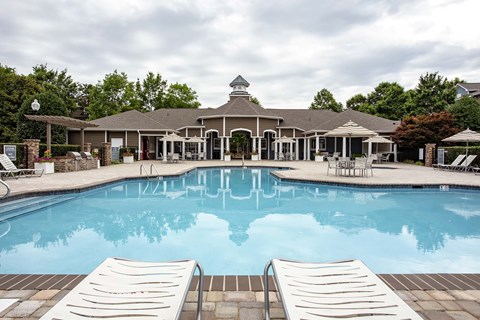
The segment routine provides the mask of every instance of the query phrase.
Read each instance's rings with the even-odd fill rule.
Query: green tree
[[[455,86],[460,80],[457,78],[452,81],[449,81],[445,78],[439,75],[437,71],[434,73],[426,73],[425,75],[421,75],[417,86],[414,91],[414,94],[409,96],[406,106],[406,113],[409,115],[425,115],[444,111],[449,105],[454,103],[455,99],[456,90]]]
[[[324,88],[324,89],[320,90],[314,97],[313,101],[310,106],[310,109],[321,109],[330,110],[336,112],[341,112],[343,108],[342,104],[336,101],[334,98],[333,94],[328,90]]]
[[[455,121],[455,126],[459,128],[465,129],[469,128],[473,130],[480,130],[480,103],[477,99],[468,96],[464,96],[448,108],[448,111],[453,114]]]
[[[428,143],[440,143],[441,140],[458,132],[459,130],[454,127],[454,119],[452,114],[448,112],[442,112],[438,113],[434,113],[427,115],[413,116],[404,118],[401,125],[400,125],[392,136],[393,141],[402,147],[416,147],[420,148],[425,146]]]
[[[261,106],[261,104],[257,97],[253,96],[251,96],[250,101],[253,103],[258,104],[256,105]]]
[[[104,80],[93,87],[90,91],[89,97],[90,103],[87,109],[89,114],[89,119],[91,120],[112,115],[133,109],[137,110],[141,110],[141,103],[136,93],[133,82],[129,82],[126,73],[118,73],[116,69],[114,72],[105,76]]]
[[[405,114],[405,109],[406,96],[404,90],[404,88],[395,82],[391,83],[387,82],[382,82],[367,96],[367,100],[369,105],[371,105],[374,111],[374,115],[385,118],[395,120],[401,119]]]
[[[64,101],[51,91],[47,91],[31,96],[25,100],[17,114],[17,135],[19,140],[28,139],[40,139],[44,144],[46,141],[46,124],[42,122],[27,120],[24,115],[32,115],[30,114],[38,115],[61,116],[68,116],[69,112]],[[66,127],[60,126],[52,125],[52,143],[57,144],[61,144],[65,143],[66,137]],[[31,108],[31,104],[35,98],[40,104],[40,109],[34,112]]]
[[[13,142],[18,141],[16,134],[17,128],[17,112],[21,107],[23,102],[30,96],[41,91],[43,88],[32,79],[22,75],[18,75],[14,69],[0,64],[0,142]]]
[[[165,101],[164,101],[166,93],[167,85],[167,81],[162,79],[162,77],[159,73],[155,74],[149,72],[144,80],[141,82],[137,78],[136,86],[136,90],[138,95],[141,100],[141,103],[145,111],[151,111],[162,108],[164,107]]]
[[[185,84],[174,83],[170,85],[167,91],[165,99],[165,108],[192,108],[196,109],[201,105],[198,99],[197,93],[192,89]]]
[[[33,67],[33,73],[28,75],[43,87],[45,91],[51,91],[63,100],[67,108],[72,112],[77,108],[77,98],[79,94],[79,84],[74,81],[71,76],[67,74],[67,69],[61,71],[50,69],[49,70],[46,64],[41,64]]]
[[[232,144],[236,149],[236,153],[240,153],[240,151],[243,155],[245,145],[247,144],[247,138],[245,134],[239,133],[234,133],[232,136],[231,142]]]
[[[346,108],[358,111],[362,108],[364,104],[367,104],[367,97],[362,94],[356,94],[348,100],[346,102]]]

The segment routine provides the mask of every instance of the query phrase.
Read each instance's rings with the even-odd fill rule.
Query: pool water
[[[275,257],[313,261],[329,261],[354,258],[363,260],[375,273],[467,273],[480,271],[480,192],[460,189],[372,189],[301,183],[282,182],[271,175],[268,169],[239,169],[196,170],[177,178],[158,180],[134,180],[111,185],[83,193],[28,199],[1,206],[0,223],[0,273],[87,273],[109,256],[115,256],[154,261],[190,258],[197,259],[204,267],[206,274],[261,274],[266,261]]]

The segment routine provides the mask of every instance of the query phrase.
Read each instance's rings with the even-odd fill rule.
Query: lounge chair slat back
[[[274,259],[271,263],[284,307],[287,319],[328,319],[351,318],[368,320],[369,319],[405,319],[418,320],[423,319],[402,300],[380,279],[374,274],[359,260],[352,260],[329,263],[308,263]],[[265,271],[268,272],[268,264]]]
[[[197,263],[193,260],[187,260],[162,263],[135,261],[118,258],[108,258],[100,265],[49,311],[40,319],[79,319],[94,318],[117,319],[179,319],[180,315]]]
[[[4,168],[4,169],[8,171],[17,170],[17,168],[14,163],[10,160],[6,154],[0,154],[0,162]]]

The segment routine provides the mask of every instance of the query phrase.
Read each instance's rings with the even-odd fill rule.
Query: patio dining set
[[[369,171],[371,176],[373,176],[373,168],[372,164],[375,158],[371,156],[369,157],[358,157],[353,160],[348,157],[339,157],[338,159],[333,157],[327,157],[328,164],[327,171],[328,176],[330,169],[334,170],[336,176],[351,176],[368,177]]]

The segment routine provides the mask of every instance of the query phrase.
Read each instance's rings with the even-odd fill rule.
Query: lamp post
[[[51,152],[51,125],[48,121],[46,124],[47,142],[47,150],[50,150]],[[33,109],[36,113],[40,108],[40,104],[37,99],[34,99],[34,100],[31,105],[32,111]]]
[[[38,99],[34,99],[34,100],[31,105],[32,110],[37,111],[40,109],[40,103],[36,100]]]

